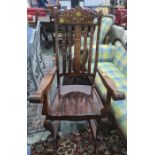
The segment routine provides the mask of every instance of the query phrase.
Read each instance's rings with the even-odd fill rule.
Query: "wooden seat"
[[[69,120],[76,119],[84,119],[93,118],[95,119],[97,115],[100,116],[101,116],[101,110],[103,107],[102,103],[96,91],[91,87],[93,86],[75,85],[65,85],[67,86],[63,86],[59,89],[57,94],[54,103],[50,105],[50,110],[51,108],[49,115],[50,115],[54,118],[52,119],[66,120],[71,119]],[[68,116],[67,118],[65,117]],[[79,118],[82,117],[84,118]]]

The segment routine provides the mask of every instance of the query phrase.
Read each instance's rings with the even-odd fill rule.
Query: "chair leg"
[[[93,138],[94,138],[94,145],[95,149],[94,147],[96,154],[98,152],[97,145],[97,138],[98,130],[98,126],[96,124],[95,120],[89,120],[89,124]]]
[[[46,130],[50,132],[52,137],[54,138],[55,137],[54,133],[55,134],[53,125],[51,121],[49,120],[45,120],[44,125],[42,126],[44,126]]]
[[[44,126],[46,130],[50,132],[53,139],[58,140],[58,133],[60,125],[60,121],[54,121],[48,120],[46,119],[44,123]]]

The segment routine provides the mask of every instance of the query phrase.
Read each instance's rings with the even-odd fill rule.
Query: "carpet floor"
[[[97,145],[97,149],[95,149],[95,142],[93,137],[92,136],[90,129],[86,129],[88,130],[83,130],[75,131],[62,137],[58,139],[58,141],[53,140],[49,135],[45,141],[41,141],[36,143],[31,146],[31,155],[126,155],[126,149],[123,145],[119,138],[116,131],[115,130],[111,130],[111,132],[110,136],[107,137],[103,137],[102,135],[100,135],[100,139],[98,139],[96,143]]]

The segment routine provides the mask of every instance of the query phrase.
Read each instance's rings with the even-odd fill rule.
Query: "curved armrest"
[[[29,96],[28,100],[33,103],[42,103],[43,101],[43,95],[41,93],[35,92],[35,93]]]
[[[34,94],[30,95],[29,100],[30,102],[37,103],[43,102],[43,97],[45,93],[49,90],[51,83],[52,83],[57,70],[57,66],[56,68],[55,66],[51,73],[46,74],[39,85],[37,90]]]
[[[98,68],[97,67],[97,72],[98,72],[101,79],[107,90],[111,93],[113,100],[124,100],[125,98],[125,93],[123,92],[118,91],[118,90],[115,84],[112,80],[112,79],[108,77],[105,73]]]

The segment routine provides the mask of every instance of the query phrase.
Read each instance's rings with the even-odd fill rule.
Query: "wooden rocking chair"
[[[98,57],[98,48],[99,44],[100,30],[102,15],[95,12],[89,9],[82,9],[81,7],[77,7],[73,9],[63,11],[65,12],[56,11],[55,19],[56,43],[56,65],[51,73],[47,74],[43,79],[39,86],[37,91],[29,98],[31,102],[36,103],[43,103],[42,115],[46,115],[46,120],[43,126],[52,133],[51,134],[55,137],[57,136],[53,126],[51,122],[56,121],[66,120],[73,121],[80,121],[87,120],[91,128],[90,128],[94,137],[96,137],[97,129],[96,122],[104,116],[105,112],[103,104],[94,86],[94,82],[97,69]],[[91,80],[91,85],[61,85],[60,78],[63,77],[89,77]],[[55,98],[53,102],[49,103],[49,91],[56,73],[57,73],[57,93]],[[96,47],[94,65],[91,65],[92,57],[92,51],[94,31],[96,26],[98,27],[96,42]],[[59,56],[60,52],[58,46],[58,28],[60,25],[63,29],[62,36],[63,38],[62,47],[62,57]],[[83,54],[81,54],[81,37],[84,37],[84,41]],[[87,44],[87,37],[90,37],[90,44]],[[74,47],[74,54],[72,51],[72,44]],[[112,90],[110,91],[114,94]],[[88,55],[88,58],[85,56]]]

